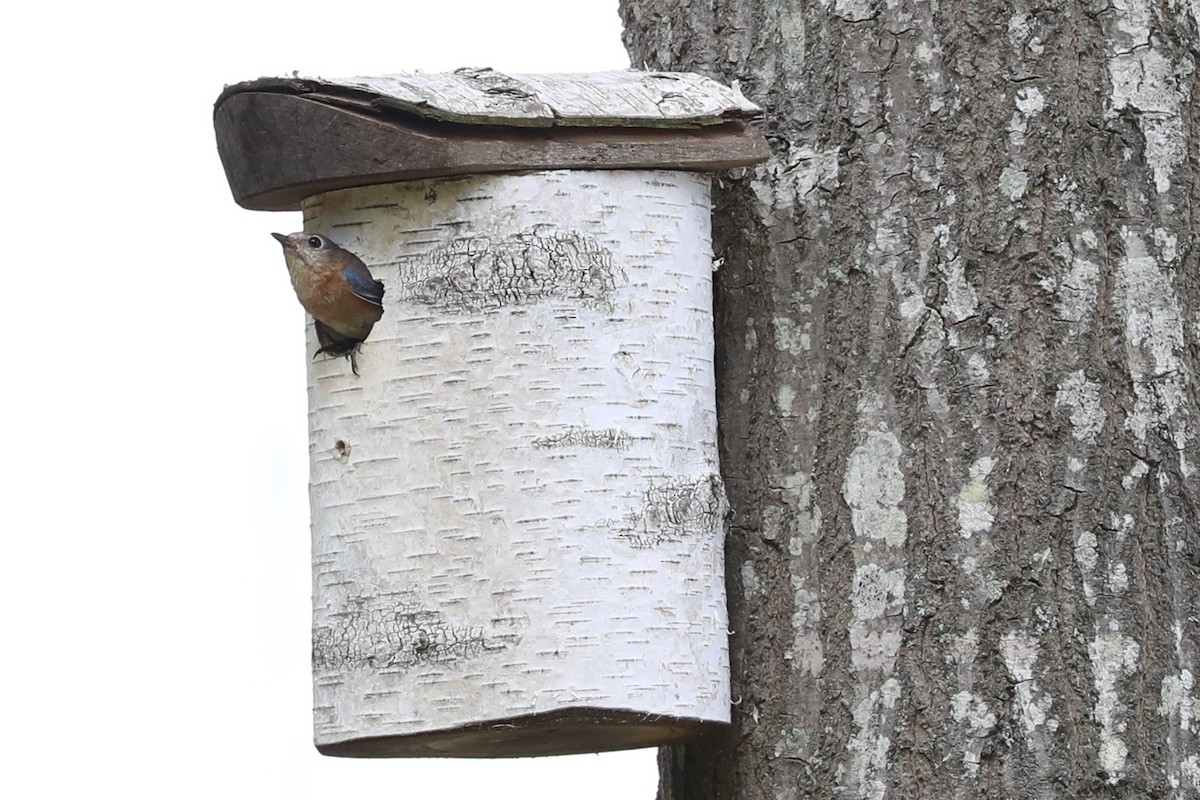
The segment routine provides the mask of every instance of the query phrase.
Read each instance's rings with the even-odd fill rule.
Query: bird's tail
[[[343,356],[350,360],[353,373],[359,375],[355,356],[364,340],[339,333],[318,320],[314,320],[316,333],[320,346],[314,355],[314,359],[323,352],[333,356]]]

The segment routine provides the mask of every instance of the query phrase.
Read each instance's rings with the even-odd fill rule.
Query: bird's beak
[[[284,247],[288,247],[291,244],[288,236],[283,234],[273,232],[271,235],[281,243]]]

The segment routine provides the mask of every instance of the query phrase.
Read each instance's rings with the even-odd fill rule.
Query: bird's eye
[[[307,242],[308,246],[314,249],[318,249],[322,247],[324,243],[323,239],[319,236],[313,235],[308,238]]]

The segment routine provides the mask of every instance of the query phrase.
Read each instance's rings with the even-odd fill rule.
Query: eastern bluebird
[[[332,356],[345,356],[350,360],[353,373],[358,376],[355,354],[383,313],[384,284],[375,279],[361,259],[320,235],[300,232],[287,235],[271,233],[283,246],[286,263],[294,289],[303,307],[314,318],[317,337],[321,346],[313,356],[328,352]]]

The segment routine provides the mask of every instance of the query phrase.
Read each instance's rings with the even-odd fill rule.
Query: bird
[[[354,376],[359,374],[355,355],[383,313],[384,284],[376,279],[359,257],[319,234],[299,232],[290,234],[271,233],[282,245],[286,263],[293,287],[302,306],[314,318],[319,347],[313,357],[326,353],[332,356],[345,356],[350,362]]]

